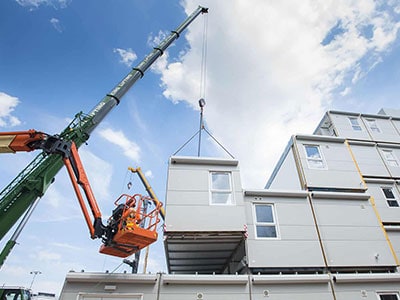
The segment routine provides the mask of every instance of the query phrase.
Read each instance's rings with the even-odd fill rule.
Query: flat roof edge
[[[215,165],[234,166],[238,166],[239,161],[237,159],[221,158],[205,157],[177,156],[171,156],[170,159],[170,163],[173,164],[187,164],[208,165]]]
[[[330,280],[330,276],[327,274],[295,274],[297,275],[291,274],[284,275],[253,275],[252,281],[255,285],[258,284],[291,284],[297,283],[301,284],[306,283],[328,283]]]
[[[248,275],[192,275],[178,274],[180,275],[172,274],[167,274],[162,276],[162,280],[163,284],[179,284],[183,285],[188,284],[214,284],[212,285],[225,284],[233,285],[237,284],[239,285],[248,283]]]
[[[312,135],[296,134],[295,136],[296,140],[316,141],[323,141],[340,143],[344,143],[346,139],[342,137],[325,136],[321,135]]]
[[[100,281],[105,283],[114,282],[132,282],[149,283],[151,284],[157,281],[157,274],[139,274],[121,273],[115,274],[117,273],[102,273],[68,272],[65,279],[68,282],[98,282]]]
[[[362,282],[400,282],[400,274],[398,273],[393,273],[377,274],[371,273],[373,274],[336,274],[334,275],[334,279],[336,283],[341,283]]]
[[[365,193],[361,193],[341,192],[320,192],[315,191],[311,193],[312,198],[327,199],[334,199],[353,200],[368,200],[370,197],[370,195]]]
[[[291,197],[295,198],[300,197],[307,197],[308,193],[307,191],[298,191],[292,190],[294,191],[288,190],[270,190],[262,189],[258,190],[254,189],[252,190],[245,190],[244,193],[245,196],[261,196],[282,197]]]

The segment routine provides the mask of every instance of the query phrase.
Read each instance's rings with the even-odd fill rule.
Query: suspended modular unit
[[[166,201],[165,231],[164,235],[168,269],[172,273],[230,273],[235,272],[236,265],[240,262],[244,255],[244,241],[246,230],[246,222],[244,208],[244,203],[238,163],[236,159],[223,159],[196,157],[176,157],[171,157],[169,164]]]

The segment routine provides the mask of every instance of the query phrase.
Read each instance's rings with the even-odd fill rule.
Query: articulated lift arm
[[[134,253],[154,242],[157,238],[156,226],[159,222],[158,215],[162,205],[159,201],[137,195],[132,196],[126,195],[122,195],[115,203],[117,206],[108,222],[107,226],[103,225],[101,217],[101,213],[95,198],[75,144],[73,141],[65,141],[57,136],[53,136],[33,130],[28,131],[0,133],[1,146],[2,152],[32,151],[39,148],[48,154],[57,154],[61,156],[70,178],[90,233],[91,239],[101,238],[104,244],[99,252],[120,257],[125,257]],[[144,210],[144,201],[152,200],[155,204],[155,208],[149,213]],[[85,195],[85,199],[81,192],[81,188]],[[119,201],[125,198],[125,202]],[[87,205],[92,213],[90,214]],[[147,183],[146,188],[150,185]]]
[[[37,199],[43,196],[50,184],[54,181],[54,177],[63,166],[63,161],[60,155],[49,154],[43,151],[8,185],[0,192],[0,240],[25,213],[25,216],[31,206],[32,208]],[[163,53],[200,14],[207,13],[208,9],[203,7],[199,7],[179,26],[173,31],[148,55],[119,83],[99,102],[89,114],[78,113],[70,124],[60,133],[59,137],[66,141],[73,141],[78,148],[89,139],[91,133],[97,126],[120,101],[127,91],[141,78],[150,67]],[[2,255],[0,265],[1,265],[6,257]]]

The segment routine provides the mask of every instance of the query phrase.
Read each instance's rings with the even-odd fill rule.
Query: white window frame
[[[362,131],[362,128],[359,122],[359,118],[357,117],[348,117],[348,119],[352,127],[353,131]],[[353,120],[355,121],[353,124]]]
[[[309,169],[324,170],[328,169],[327,168],[327,164],[321,149],[320,145],[310,144],[303,144],[306,157],[307,163]],[[307,151],[307,147],[316,147],[318,150],[319,158],[317,158],[309,157]],[[321,167],[315,167],[314,165],[310,165],[310,161],[317,162],[321,162]]]
[[[267,240],[276,239],[280,239],[280,233],[279,233],[277,217],[275,209],[275,204],[271,203],[266,203],[254,202],[253,205],[253,213],[254,229],[254,233],[255,239],[259,239],[264,240],[269,239]],[[271,207],[273,222],[261,222],[257,221],[256,206],[267,206]],[[276,236],[274,237],[259,237],[257,234],[257,227],[260,226],[269,227],[273,227],[275,228]]]
[[[384,295],[392,295],[396,296],[398,300],[400,300],[400,297],[399,292],[395,292],[396,291],[392,292],[378,292],[376,293],[377,297],[378,300],[382,300],[383,299],[379,296]]]
[[[394,167],[399,167],[400,165],[399,161],[394,152],[392,151],[394,150],[386,149],[380,149],[385,160],[389,166]],[[387,153],[391,156],[389,158],[385,153]]]
[[[382,131],[378,125],[376,121],[376,119],[365,119],[368,126],[372,132],[377,133],[382,133]]]
[[[235,205],[235,203],[233,189],[232,173],[228,171],[209,171],[209,204],[212,205]],[[219,189],[214,187],[213,184],[213,174],[227,174],[229,179],[229,189]],[[218,194],[226,194],[224,193],[229,193],[230,195],[229,199],[230,200],[225,203],[217,203],[213,201],[213,195]]]
[[[390,186],[381,186],[381,189],[386,201],[388,207],[392,208],[396,208],[400,207],[400,205],[398,197],[394,188]],[[390,190],[394,198],[388,198],[385,193],[384,190],[385,189]],[[390,205],[389,201],[392,201],[397,203],[397,207],[396,205]]]

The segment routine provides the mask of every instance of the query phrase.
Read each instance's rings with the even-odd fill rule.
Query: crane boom
[[[54,180],[54,178],[63,165],[63,161],[61,155],[48,154],[42,152],[8,185],[0,192],[0,241],[4,236],[18,220],[28,209],[37,198],[43,196],[47,189]],[[73,141],[78,148],[89,139],[91,133],[113,108],[119,104],[120,100],[131,87],[135,84],[138,79],[142,78],[148,69],[179,36],[181,32],[187,28],[201,13],[207,13],[209,9],[199,6],[180,26],[169,35],[126,76],[87,114],[78,113],[75,118],[59,135],[64,141]]]

